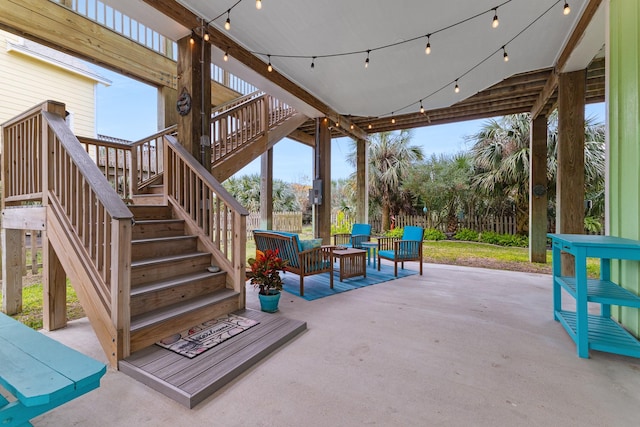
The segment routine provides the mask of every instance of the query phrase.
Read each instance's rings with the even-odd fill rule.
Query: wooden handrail
[[[212,117],[216,115],[224,112],[233,108],[237,107],[254,99],[264,95],[264,92],[259,90],[243,96],[226,102],[219,105],[214,109],[212,111]]]
[[[203,165],[197,162],[195,158],[171,136],[165,136],[165,160],[164,187],[168,202],[176,207],[177,214],[183,217],[191,229],[199,235],[200,241],[213,255],[215,260],[228,274],[227,283],[244,296],[246,245],[246,219],[249,213],[243,206],[234,199]]]

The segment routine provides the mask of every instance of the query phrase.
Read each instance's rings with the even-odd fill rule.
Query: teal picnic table
[[[28,327],[0,312],[0,384],[5,392],[0,393],[0,426],[31,426],[30,420],[56,407],[99,387],[101,377],[106,373],[106,365],[68,347]]]

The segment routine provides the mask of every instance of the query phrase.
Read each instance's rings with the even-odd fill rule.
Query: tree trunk
[[[388,201],[383,199],[382,208],[382,231],[385,231],[390,230],[390,210],[389,203]]]

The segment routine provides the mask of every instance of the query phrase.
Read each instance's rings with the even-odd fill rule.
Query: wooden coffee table
[[[334,248],[333,253],[334,258],[339,259],[339,264],[340,282],[344,279],[359,276],[364,276],[366,279],[366,257],[367,251],[365,250],[349,248],[343,249]]]

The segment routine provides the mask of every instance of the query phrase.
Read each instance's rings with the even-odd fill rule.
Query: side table
[[[367,252],[367,265],[371,266],[371,257],[373,257],[373,265],[374,269],[376,266],[376,262],[378,243],[376,242],[372,242],[368,241],[370,242],[362,242],[361,244],[362,248],[366,250]]]

